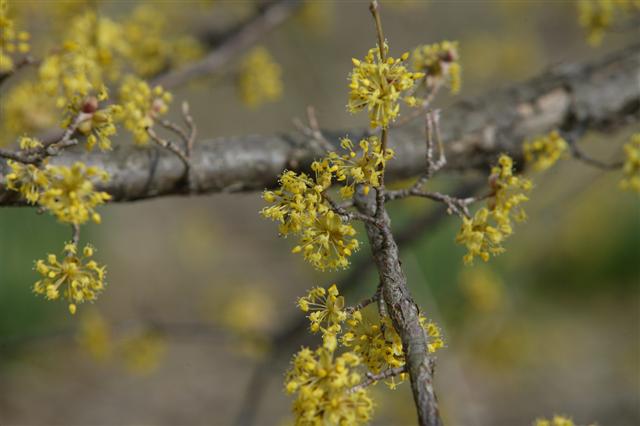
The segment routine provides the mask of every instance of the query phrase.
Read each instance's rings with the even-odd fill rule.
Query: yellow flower
[[[11,169],[11,173],[6,175],[6,184],[8,189],[18,191],[30,204],[34,204],[38,203],[43,189],[49,185],[49,179],[46,172],[32,164],[23,164],[8,159],[7,163]]]
[[[124,360],[125,365],[131,373],[142,375],[148,375],[154,372],[159,366],[163,359],[167,349],[165,339],[157,333],[151,332],[143,332],[143,333],[126,338],[121,344],[122,355]]]
[[[121,103],[123,108],[121,112],[125,127],[132,132],[135,138],[135,142],[140,145],[147,145],[149,138],[146,130],[153,125],[154,120],[168,112],[168,105],[172,99],[172,95],[164,90],[161,86],[156,86],[152,89],[146,82],[136,77],[129,75],[124,80],[120,88],[119,94]]]
[[[620,187],[624,190],[631,190],[640,193],[640,133],[636,133],[631,137],[631,141],[624,145],[625,160],[623,166],[623,174],[624,176],[620,182]]]
[[[256,47],[246,54],[241,63],[237,84],[241,99],[244,104],[250,107],[256,107],[264,103],[278,100],[282,95],[282,81],[281,77],[282,71],[280,65],[274,61],[272,57],[266,49],[262,47]]]
[[[93,166],[88,167],[82,163],[77,162],[72,166],[47,166],[45,170],[48,181],[41,194],[38,203],[57,217],[59,221],[75,224],[82,224],[91,219],[96,223],[100,223],[101,217],[94,209],[98,206],[103,204],[111,198],[108,193],[94,190],[93,180],[97,179],[104,182],[108,180],[108,175],[105,171]]]
[[[346,347],[350,348],[361,358],[363,363],[372,373],[376,374],[391,368],[397,368],[405,365],[405,360],[402,342],[389,317],[380,317],[376,315],[375,320],[363,317],[361,311],[354,311],[347,320],[347,332],[342,336],[341,343]],[[428,352],[433,353],[444,346],[439,328],[420,314],[419,320],[428,338]],[[406,372],[391,378],[385,383],[394,390],[398,385],[408,378]]]
[[[111,357],[113,349],[113,345],[110,327],[105,319],[96,309],[91,310],[81,317],[81,321],[79,327],[79,332],[77,336],[77,340],[81,348],[85,349],[92,357],[98,361],[106,361]]]
[[[523,145],[524,158],[527,163],[531,163],[534,170],[539,171],[545,170],[551,167],[561,158],[565,155],[569,147],[567,142],[561,137],[557,131],[553,131],[547,135],[539,137],[531,141],[526,141]]]
[[[349,198],[353,196],[356,184],[363,184],[365,195],[371,187],[378,187],[380,184],[380,179],[383,173],[386,162],[394,156],[393,150],[387,149],[385,153],[382,153],[381,143],[377,137],[372,136],[368,139],[362,139],[359,144],[361,151],[360,157],[353,150],[353,142],[348,138],[341,139],[341,146],[349,152],[341,156],[334,152],[329,153],[328,158],[330,162],[334,167],[336,176],[338,182],[345,182],[339,191],[344,198]]]
[[[315,333],[321,330],[324,333],[335,333],[341,331],[341,323],[345,321],[347,317],[345,306],[344,296],[340,296],[336,285],[334,284],[327,290],[321,287],[316,287],[310,290],[306,296],[299,298],[298,305],[303,312],[311,312],[308,316],[311,323],[311,331]]]
[[[38,260],[34,268],[43,278],[36,282],[33,289],[36,294],[44,295],[47,300],[56,300],[62,296],[69,304],[70,314],[75,314],[77,305],[87,301],[94,301],[104,288],[105,284],[104,279],[106,271],[105,266],[100,266],[92,259],[95,250],[87,244],[79,255],[78,248],[74,243],[65,243],[62,259],[58,260],[55,254],[49,254],[46,260]]]
[[[521,204],[529,199],[525,194],[532,188],[532,183],[527,179],[513,174],[513,161],[508,155],[502,155],[499,159],[498,165],[493,167],[489,180],[494,195],[489,201],[488,206],[479,209],[472,218],[464,217],[461,228],[456,238],[456,242],[466,245],[468,253],[463,257],[465,264],[471,264],[476,256],[480,257],[484,262],[488,261],[490,257],[504,252],[502,245],[503,240],[513,233],[512,221],[521,222],[527,218]]]
[[[167,18],[167,14],[162,12],[156,5],[146,4],[140,4],[133,11],[130,17],[122,25],[122,37],[127,43],[127,48],[123,55],[136,74],[146,78],[159,73],[164,69],[173,68],[177,65],[201,56],[203,48],[193,37],[180,37],[175,39],[168,36],[171,30],[171,23]]]
[[[359,248],[358,241],[352,238],[355,234],[355,230],[349,223],[344,223],[341,217],[333,212],[322,193],[331,185],[331,172],[332,168],[328,167],[328,161],[321,163],[316,162],[314,166],[317,175],[315,180],[303,173],[297,174],[291,171],[285,171],[280,178],[280,188],[274,191],[265,191],[262,198],[271,205],[260,210],[262,216],[280,223],[279,229],[282,236],[293,235],[300,236],[299,244],[293,248],[293,253],[302,253],[305,259],[319,270],[343,268],[347,267],[349,263],[348,258]]]
[[[460,56],[458,50],[458,42],[444,41],[442,42],[429,45],[423,45],[418,47],[413,51],[412,56],[413,66],[414,70],[425,73],[428,86],[432,86],[437,83],[443,83],[448,82],[450,87],[451,93],[455,94],[459,92],[461,85],[461,77]]]
[[[564,416],[556,415],[550,420],[543,418],[537,419],[533,424],[533,426],[575,426],[575,425],[571,418],[566,417]]]
[[[16,31],[14,20],[9,17],[8,12],[8,0],[0,0],[0,73],[4,73],[11,72],[15,65],[14,56],[17,52],[22,54],[27,53],[30,49],[29,41],[30,37],[29,33],[25,31]]]
[[[636,0],[579,0],[577,4],[580,25],[586,29],[588,42],[594,46],[600,45],[605,33],[611,26],[618,15],[623,15],[627,14],[632,18],[632,12],[640,9],[640,2]]]
[[[385,128],[398,117],[400,107],[399,102],[404,93],[412,89],[416,80],[425,76],[421,72],[409,72],[403,63],[408,57],[407,53],[403,54],[399,60],[389,57],[383,62],[378,48],[370,49],[364,60],[352,59],[354,67],[350,77],[348,110],[353,113],[366,109],[369,113],[370,126],[374,128],[380,126]],[[384,50],[388,52],[388,47],[385,43]],[[412,103],[411,99],[407,100]]]
[[[373,404],[367,393],[367,389],[350,390],[355,386],[360,383],[361,377],[354,369],[361,363],[358,356],[351,352],[346,352],[336,357],[331,349],[320,347],[314,352],[307,348],[302,348],[293,358],[291,368],[286,375],[285,388],[288,394],[296,393],[293,409],[296,425],[315,425],[330,424],[359,425],[368,422],[373,410]]]
[[[55,113],[55,102],[48,96],[43,91],[40,85],[31,81],[26,80],[18,83],[7,90],[2,94],[0,107],[2,108],[2,127],[0,130],[0,145],[4,145],[12,142],[16,136],[27,133],[32,134],[42,131],[49,128],[55,124],[57,117]]]

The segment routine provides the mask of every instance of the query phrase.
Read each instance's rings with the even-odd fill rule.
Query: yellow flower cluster
[[[110,327],[104,318],[97,311],[92,309],[82,315],[79,327],[78,335],[76,337],[79,346],[87,351],[95,359],[102,362],[107,360],[111,357],[113,350],[113,345]]]
[[[97,145],[100,150],[106,151],[111,149],[111,142],[110,137],[116,134],[117,132],[114,120],[122,114],[122,107],[118,105],[110,105],[100,110],[93,110],[94,100],[95,98],[91,97],[85,101],[83,108],[83,112],[91,114],[90,118],[83,121],[78,127],[78,131],[86,136],[86,148],[90,151]],[[97,102],[94,103],[97,107]]]
[[[29,33],[25,31],[16,31],[14,21],[8,15],[8,0],[0,0],[0,73],[5,73],[10,72],[14,69],[15,65],[13,54],[18,53],[27,53],[30,49],[29,41],[30,37]]]
[[[362,364],[360,357],[351,351],[339,355],[335,354],[338,342],[337,336],[341,329],[341,325],[347,318],[343,297],[339,295],[335,283],[328,290],[318,287],[311,289],[307,296],[298,299],[298,305],[303,312],[313,311],[308,315],[313,333],[319,331],[323,334],[323,345],[314,351],[304,347],[294,356],[291,369],[287,373],[285,384],[287,394],[298,393],[293,406],[296,425],[350,424],[356,425],[367,422],[371,416],[373,405],[364,388],[354,389],[361,381],[361,376],[355,369]]]
[[[90,96],[95,96],[100,100],[106,100],[105,74],[117,72],[108,68],[115,65],[112,59],[114,55],[113,50],[119,46],[118,42],[121,38],[116,30],[112,31],[113,23],[105,18],[98,18],[94,12],[88,12],[75,18],[70,24],[65,41],[59,51],[46,57],[40,66],[39,71],[40,82],[44,91],[51,96],[55,96],[57,107],[66,108],[69,113],[67,119],[81,109],[83,101]]]
[[[379,127],[387,128],[398,116],[400,107],[399,102],[404,93],[412,89],[416,80],[425,77],[422,72],[409,72],[403,63],[408,57],[408,53],[403,54],[399,59],[388,57],[384,62],[381,57],[379,48],[370,49],[364,60],[352,59],[354,67],[350,77],[348,109],[352,114],[366,109],[369,114],[370,126],[374,128]],[[414,96],[407,96],[402,99],[412,107],[416,102]],[[387,53],[389,48],[385,43],[384,48]]]
[[[373,409],[373,403],[369,397],[366,389],[350,390],[360,383],[361,376],[353,369],[361,364],[358,356],[350,352],[337,356],[330,350],[324,347],[320,347],[314,351],[304,347],[294,356],[291,369],[288,371],[285,383],[286,392],[290,394],[298,393],[293,405],[296,425],[315,426],[331,424],[336,425],[357,425],[367,423],[371,416]]]
[[[575,426],[574,422],[569,418],[564,416],[556,415],[551,419],[541,418],[536,420],[533,424],[533,426]]]
[[[108,193],[95,190],[93,180],[107,181],[109,177],[105,171],[94,166],[87,166],[81,162],[77,162],[70,167],[66,166],[54,166],[48,165],[45,170],[49,181],[41,193],[38,203],[52,213],[62,222],[79,225],[85,223],[90,219],[96,223],[100,223],[102,217],[95,211],[96,207],[103,204],[111,198]]]
[[[412,58],[414,70],[426,74],[426,79],[427,85],[431,87],[436,84],[444,83],[448,83],[452,94],[458,93],[461,87],[461,75],[460,58],[458,50],[458,42],[444,41],[436,44],[418,46],[412,53]]]
[[[300,243],[293,248],[294,253],[302,253],[307,261],[320,270],[348,267],[348,257],[359,248],[358,241],[354,239],[355,229],[334,212],[324,194],[330,187],[334,180],[342,185],[340,191],[341,195],[345,198],[353,197],[355,184],[362,184],[366,193],[370,187],[378,187],[387,160],[393,158],[393,150],[387,149],[383,154],[381,145],[377,137],[360,140],[360,156],[355,152],[353,142],[348,138],[342,139],[341,146],[349,152],[342,154],[331,152],[324,158],[312,163],[311,167],[316,176],[313,178],[304,173],[298,174],[286,170],[279,179],[280,188],[274,191],[265,191],[262,198],[271,205],[261,210],[261,215],[280,223],[279,230],[281,235],[299,235]]]
[[[345,198],[351,198],[354,194],[356,184],[363,184],[364,194],[368,193],[370,186],[374,187],[378,187],[387,161],[393,157],[394,151],[388,148],[383,154],[381,143],[377,137],[371,137],[368,139],[362,139],[359,144],[361,151],[359,157],[353,149],[353,142],[348,138],[341,139],[341,147],[348,151],[346,154],[340,155],[334,152],[329,154],[328,159],[331,166],[335,168],[336,172],[337,181],[345,183],[340,190],[341,195]]]
[[[620,183],[620,187],[625,190],[631,190],[640,193],[640,133],[637,133],[632,136],[631,141],[624,146],[625,160],[623,166],[623,172],[624,176]]]
[[[521,222],[527,218],[521,204],[529,199],[525,194],[533,187],[530,180],[513,174],[513,161],[508,155],[501,155],[498,166],[493,167],[489,180],[493,191],[493,196],[490,200],[488,207],[479,209],[472,218],[464,217],[461,228],[456,238],[457,242],[466,246],[468,252],[464,257],[465,264],[471,264],[476,256],[480,257],[485,262],[489,260],[490,256],[502,253],[504,249],[501,245],[505,238],[513,233],[512,221]]]
[[[139,76],[148,77],[156,74],[166,68],[170,68],[201,56],[203,51],[202,46],[192,37],[171,38],[166,35],[170,32],[170,24],[167,19],[167,15],[158,7],[147,4],[141,4],[134,9],[129,19],[122,24],[123,39],[127,41],[128,46],[125,55],[128,63]]]
[[[43,278],[36,282],[33,289],[35,293],[44,295],[47,300],[56,300],[62,296],[69,304],[69,310],[71,314],[75,314],[78,304],[88,301],[94,301],[105,286],[104,277],[106,272],[104,266],[100,266],[92,259],[95,250],[88,245],[83,248],[82,253],[78,255],[78,246],[72,243],[66,243],[63,250],[64,254],[60,260],[53,254],[49,254],[46,261],[38,260],[35,266],[36,270]]]
[[[1,101],[2,114],[3,118],[2,123],[2,128],[0,132],[0,145],[4,145],[12,142],[16,136],[25,133],[30,134],[50,128],[56,122],[55,103],[49,96],[42,91],[40,85],[31,81],[26,80],[18,83],[7,90],[3,95]]]
[[[553,131],[547,135],[539,137],[531,141],[526,141],[523,145],[524,158],[527,163],[531,163],[534,170],[538,171],[542,171],[547,169],[554,165],[567,151],[569,147],[567,142],[561,137],[557,131]]]
[[[309,291],[308,295],[298,300],[298,305],[303,312],[312,312],[308,315],[311,325],[311,331],[315,333],[322,330],[323,344],[327,349],[335,350],[337,346],[337,335],[341,330],[341,323],[347,319],[344,297],[340,296],[335,283],[327,290],[321,287],[316,287]]]
[[[148,375],[157,369],[165,354],[167,349],[167,345],[165,339],[156,332],[146,331],[129,337],[121,342],[122,355],[126,366],[130,372],[140,375]]]
[[[402,342],[389,317],[377,318],[375,322],[363,317],[361,311],[354,311],[347,321],[348,330],[342,337],[341,342],[344,346],[352,348],[371,372],[377,374],[387,369],[405,366],[405,360]],[[428,348],[430,354],[445,346],[439,328],[420,314],[419,320],[429,339]],[[407,378],[407,374],[403,373],[398,376],[390,378],[387,384],[393,390]]]
[[[316,268],[322,270],[327,269],[346,268],[349,263],[348,258],[358,247],[358,241],[352,238],[355,234],[355,230],[351,225],[344,223],[341,217],[333,212],[322,194],[330,185],[332,176],[326,177],[326,171],[321,172],[325,176],[314,180],[304,173],[298,174],[292,171],[287,171],[279,178],[280,188],[274,191],[264,191],[263,198],[267,203],[274,204],[261,210],[261,215],[265,217],[280,223],[279,230],[282,235],[298,235],[300,239],[299,244],[292,249],[294,253],[302,252],[305,259]]]
[[[605,33],[611,26],[617,14],[630,13],[633,9],[640,10],[640,1],[636,0],[579,0],[577,4],[578,6],[578,13],[580,25],[586,29],[588,42],[595,47],[601,43]]]
[[[92,180],[98,179],[102,181],[108,180],[108,173],[96,167],[89,167],[77,161],[72,167],[46,165],[42,168],[13,161],[7,161],[12,170],[6,177],[7,188],[19,192],[31,204],[38,204],[51,212],[61,221],[78,225],[86,222],[90,219],[100,224],[100,216],[94,208],[110,200],[110,195],[105,192],[95,191]],[[21,145],[26,147],[24,138]]]
[[[253,108],[267,102],[272,102],[278,100],[282,95],[283,88],[281,75],[282,73],[281,67],[264,47],[256,47],[246,54],[241,63],[237,82],[240,98],[245,105]]]
[[[171,93],[167,92],[160,86],[156,86],[152,89],[145,81],[133,76],[129,75],[124,80],[120,88],[119,94],[121,103],[123,108],[123,117],[124,125],[134,136],[136,143],[140,145],[147,145],[149,138],[146,129],[152,126],[155,119],[162,115],[166,114],[168,110],[168,105],[172,99]]]

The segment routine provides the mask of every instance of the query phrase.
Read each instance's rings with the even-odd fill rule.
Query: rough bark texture
[[[385,209],[380,217],[385,225],[381,227],[367,223],[365,225],[373,256],[382,286],[382,295],[386,304],[387,312],[393,322],[394,327],[400,336],[402,341],[407,369],[410,377],[411,385],[420,426],[441,426],[441,420],[439,414],[437,400],[433,385],[433,363],[428,354],[428,339],[425,331],[419,321],[419,310],[412,297],[407,286],[407,279],[401,267],[398,247],[391,232],[389,217]],[[356,208],[362,213],[373,217],[376,212],[375,201],[373,197],[356,196]]]
[[[640,113],[640,43],[591,64],[583,64],[560,67],[529,81],[510,88],[496,90],[473,100],[459,102],[443,111],[441,123],[442,135],[447,147],[448,169],[464,169],[484,167],[503,151],[518,157],[523,139],[559,128],[565,131],[608,128],[637,120]],[[318,154],[304,138],[296,134],[291,135],[230,137],[198,141],[194,150],[194,170],[199,182],[197,193],[232,192],[262,189],[273,185],[283,169],[305,169]],[[53,158],[51,162],[68,164],[79,161],[100,166],[109,172],[113,179],[102,188],[113,195],[114,201],[129,201],[160,196],[190,193],[184,177],[185,168],[181,160],[171,153],[156,147],[140,148],[124,144],[111,152],[87,154],[81,149]],[[396,157],[388,166],[387,172],[390,179],[414,176],[422,171],[424,142],[422,119],[392,131],[389,143],[396,151]],[[0,178],[0,205],[20,205],[15,194],[2,187]],[[353,139],[364,133],[363,129],[325,133],[336,145],[339,136],[349,134]],[[7,172],[6,163],[0,159],[0,175]]]

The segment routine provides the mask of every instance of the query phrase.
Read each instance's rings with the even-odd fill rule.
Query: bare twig
[[[366,373],[366,379],[359,384],[351,388],[348,392],[352,393],[376,383],[376,382],[393,377],[397,376],[406,372],[406,366],[402,366],[400,367],[390,368],[381,372],[376,374],[369,372]]]
[[[357,220],[377,226],[381,226],[381,222],[377,218],[360,213],[356,211],[348,211],[337,204],[326,192],[321,193],[323,197],[329,204],[333,212],[343,217],[344,219],[349,221],[353,220]]]
[[[349,307],[347,309],[348,312],[352,313],[363,309],[369,305],[378,301],[380,297],[380,288],[379,286],[375,294],[363,300],[357,304]]]

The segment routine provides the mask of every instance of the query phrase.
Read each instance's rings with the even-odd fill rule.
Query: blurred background
[[[294,303],[309,287],[340,282],[345,273],[318,273],[291,252],[292,242],[278,238],[275,225],[257,215],[263,204],[258,193],[167,198],[102,207],[103,224],[84,226],[82,238],[98,247],[97,259],[108,266],[108,286],[95,305],[82,305],[74,318],[63,303],[47,302],[31,293],[34,259],[59,250],[69,231],[51,217],[26,208],[0,208],[0,425],[229,425],[238,420],[244,398],[257,388],[249,383],[256,366],[266,371],[255,424],[287,425],[290,401],[281,388],[289,356],[308,340],[288,339],[276,360],[262,364],[272,351],[268,337],[302,318]],[[411,290],[427,315],[442,327],[447,347],[438,353],[436,387],[446,422],[452,425],[528,425],[537,417],[567,413],[579,424],[640,425],[640,206],[634,193],[618,191],[619,172],[604,173],[568,159],[546,173],[532,175],[535,185],[527,210],[530,218],[506,244],[507,252],[487,263],[466,268],[462,263],[464,248],[454,243],[460,219],[446,217],[422,231],[419,238],[400,247]],[[263,44],[282,68],[283,94],[276,102],[248,109],[239,99],[233,78],[237,60],[222,75],[199,80],[173,93],[176,100],[187,99],[202,137],[293,131],[292,118],[304,118],[307,105],[314,105],[322,128],[339,129],[365,126],[366,115],[351,116],[345,109],[351,58],[363,56],[376,40],[366,1],[309,2],[289,21],[264,37]],[[598,57],[636,40],[639,32],[610,33],[599,47],[589,47],[573,1],[382,1],[383,23],[393,52],[399,54],[419,44],[459,40],[463,73],[462,98],[532,77],[553,65]],[[253,2],[157,2],[185,33],[208,24],[225,28],[242,19],[254,6]],[[408,384],[392,392],[379,385],[373,391],[377,404],[373,425],[414,424],[415,414]],[[621,158],[621,146],[639,126],[613,134],[588,134],[584,150],[602,159]],[[392,206],[393,228],[401,230],[425,216],[435,205],[425,200],[406,200]],[[375,272],[368,268],[346,298],[353,303],[376,290]],[[119,19],[137,6],[133,2],[100,2],[101,11]],[[434,184],[451,189],[468,176],[444,175]],[[446,121],[446,107],[452,100],[445,93],[437,100]],[[358,252],[354,264],[369,255],[366,245]],[[25,16],[35,18],[37,10],[26,8]]]

